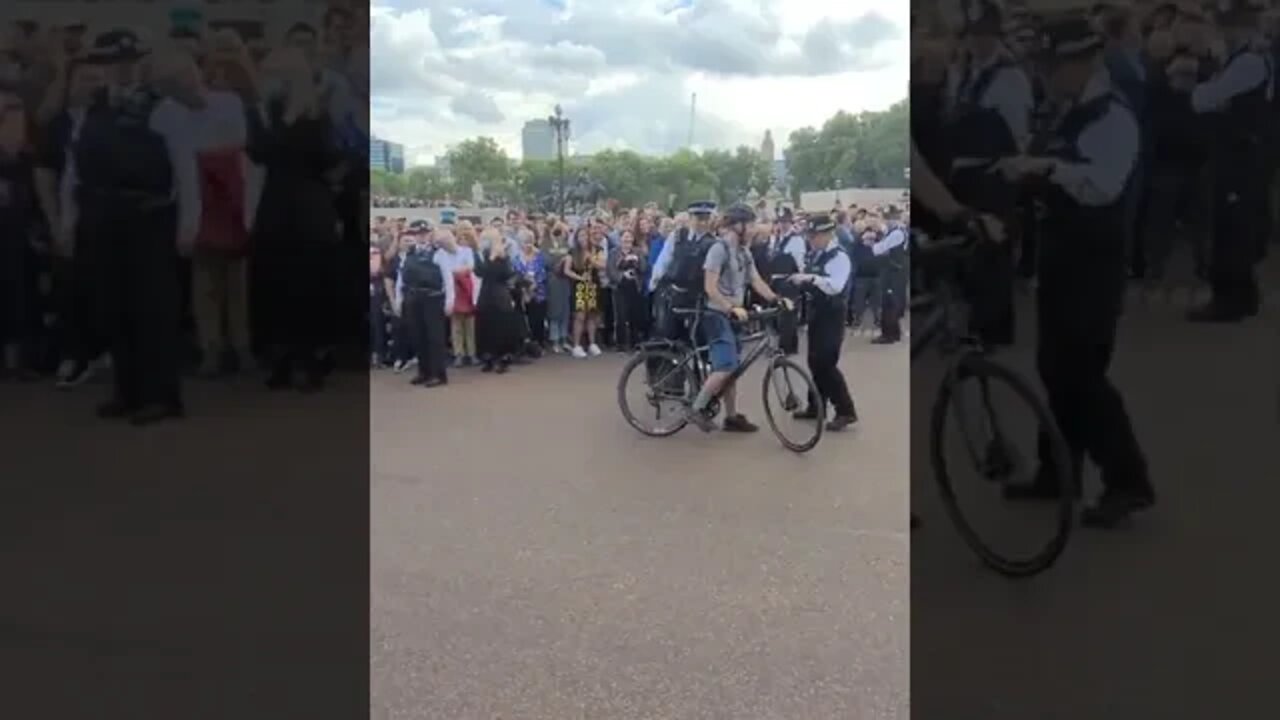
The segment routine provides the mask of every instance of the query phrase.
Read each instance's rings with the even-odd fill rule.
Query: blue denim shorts
[[[727,315],[714,311],[708,311],[701,317],[700,330],[709,348],[709,354],[713,372],[728,372],[737,368],[739,361],[739,344],[730,319]]]

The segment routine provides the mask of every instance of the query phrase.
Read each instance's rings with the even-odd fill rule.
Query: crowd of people
[[[341,282],[364,245],[367,212],[368,88],[367,14],[334,0],[312,19],[271,28],[263,22],[229,19],[132,28],[24,21],[9,26],[0,67],[0,274],[0,339],[5,377],[34,381],[47,377],[63,388],[75,387],[108,368],[114,381],[98,414],[145,424],[184,415],[181,378],[188,370],[213,378],[264,367],[272,388],[319,389],[336,361],[338,347],[364,347],[364,316],[357,301],[335,297],[333,287],[359,287]]]
[[[1208,286],[1209,299],[1188,311],[1186,320],[1198,323],[1240,323],[1258,315],[1262,300],[1255,269],[1273,241],[1280,111],[1280,37],[1270,3],[1262,1],[1097,3],[1090,9],[1036,13],[1029,3],[964,0],[956,17],[918,17],[912,74],[913,177],[936,184],[926,210],[915,213],[917,233],[946,233],[957,217],[978,216],[986,227],[1004,227],[1011,242],[981,245],[965,269],[975,333],[993,347],[1014,342],[1013,288],[1019,275],[1036,286],[1036,366],[1055,420],[1070,449],[1075,478],[1057,477],[1046,457],[1032,483],[1004,488],[1010,501],[1052,500],[1079,482],[1086,458],[1098,464],[1105,491],[1081,518],[1087,526],[1111,528],[1156,502],[1154,484],[1120,393],[1108,376],[1122,312],[1134,281],[1169,287],[1171,260],[1183,254],[1190,258],[1190,280]],[[1041,453],[1052,446],[1042,433]]]
[[[499,373],[551,353],[587,360],[609,351],[630,352],[654,334],[655,286],[652,275],[666,244],[690,224],[689,212],[662,212],[652,203],[646,207],[565,218],[514,209],[484,225],[446,210],[439,223],[380,215],[371,219],[369,252],[372,366],[402,372],[416,367],[415,382],[435,386],[447,381],[445,366]],[[891,206],[877,209],[837,207],[830,212],[840,244],[857,267],[849,289],[847,325],[860,329],[877,329],[876,343],[893,343],[901,338],[899,322],[906,290],[905,248],[898,239],[884,240],[889,230],[902,224],[902,210]],[[427,354],[410,312],[404,279],[407,261],[418,249],[427,249],[448,279],[437,310],[445,340],[440,347],[446,356],[423,368]],[[775,267],[780,256],[792,258],[791,273],[803,267],[812,250],[805,237],[809,217],[781,209],[750,228],[748,242],[757,268]]]

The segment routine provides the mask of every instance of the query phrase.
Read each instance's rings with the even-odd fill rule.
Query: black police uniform
[[[798,235],[789,234],[779,239],[776,247],[770,248],[765,259],[765,264],[756,266],[765,269],[765,274],[771,287],[778,295],[797,301],[803,300],[804,293],[793,284],[782,278],[775,280],[775,276],[789,276],[798,273],[801,269],[793,255],[786,250],[797,240]],[[779,318],[777,328],[779,336],[779,347],[786,355],[793,355],[799,351],[799,319],[797,311],[783,313]],[[802,243],[804,238],[799,238]]]
[[[416,247],[406,255],[400,268],[403,294],[403,318],[418,359],[418,374],[413,384],[437,385],[447,382],[446,359],[446,283],[453,281],[437,262],[437,249]]]
[[[150,125],[162,98],[144,88],[123,92],[113,100],[103,92],[87,110],[73,153],[76,165],[79,220],[94,257],[94,276],[103,330],[109,345],[114,370],[114,392],[111,400],[98,409],[102,417],[132,415],[134,422],[143,423],[181,414],[180,369],[181,365],[180,322],[181,295],[177,270],[178,211],[175,171],[166,139]],[[108,33],[94,41],[100,63],[135,58],[136,39],[127,33]]]
[[[1259,312],[1260,294],[1254,269],[1264,250],[1265,225],[1261,222],[1267,211],[1266,184],[1270,125],[1274,120],[1269,103],[1271,78],[1269,73],[1257,86],[1230,99],[1211,123],[1212,230],[1210,276],[1213,298],[1209,306],[1192,310],[1188,319],[1199,321],[1234,321]],[[1270,67],[1265,55],[1244,46],[1229,55],[1222,67],[1222,75],[1231,72],[1233,65],[1248,56],[1260,58]]]
[[[840,429],[857,419],[856,410],[844,377],[838,366],[845,333],[845,319],[847,312],[848,284],[851,278],[852,260],[834,239],[826,249],[811,254],[805,273],[828,278],[830,269],[837,262],[843,262],[845,282],[834,296],[816,287],[808,288],[809,311],[808,326],[808,366],[819,394],[832,405],[835,413],[832,429]],[[796,415],[802,418],[816,418],[816,410],[820,404],[818,398],[810,396],[808,408]],[[834,223],[826,222],[810,226],[813,232],[834,232]]]
[[[1106,490],[1095,516],[1098,524],[1107,524],[1150,503],[1153,497],[1145,461],[1118,390],[1107,377],[1127,281],[1125,237],[1128,217],[1125,192],[1101,206],[1085,205],[1052,182],[1052,173],[1042,196],[1046,209],[1039,272],[1038,300],[1037,365],[1056,422],[1072,453],[1077,474],[1087,454],[1099,467]],[[1123,113],[1137,127],[1131,111],[1105,81],[1105,73],[1096,77],[1094,86],[1107,89],[1093,97],[1086,96],[1059,119],[1042,154],[1070,163],[1084,161],[1079,145],[1082,135],[1100,123],[1117,121],[1112,113]],[[1008,499],[1056,495],[1059,479],[1046,474],[1050,465],[1045,462],[1035,485],[1006,487]],[[1094,37],[1086,20],[1049,28],[1049,42],[1066,44]],[[1133,173],[1139,158],[1137,143],[1113,145],[1113,152],[1130,153],[1128,172]],[[1049,437],[1041,434],[1041,461],[1048,460]]]
[[[987,171],[996,160],[1019,153],[1021,140],[998,110],[981,104],[985,95],[999,77],[1006,73],[1025,74],[1020,65],[1007,53],[999,56],[983,69],[972,68],[972,58],[966,59],[956,95],[944,114],[943,132],[950,171],[946,179],[949,188],[957,200],[968,207],[1007,219],[1017,212],[1018,192],[997,174]],[[1012,342],[1014,332],[1013,287],[1014,271],[1011,243],[975,249],[975,274],[967,291],[973,304],[971,321],[975,332],[991,345]],[[967,0],[965,32],[1001,33],[1002,15],[999,6],[990,0]]]

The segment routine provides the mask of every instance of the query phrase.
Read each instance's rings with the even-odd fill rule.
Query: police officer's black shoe
[[[893,344],[898,342],[900,338],[886,336],[884,335],[879,335],[870,342],[873,344],[882,345]]]
[[[1036,473],[1034,480],[1030,484],[1005,485],[1002,490],[1002,497],[1008,501],[1055,501],[1061,499],[1063,491],[1061,484],[1053,474],[1041,469]],[[1079,498],[1082,493],[1080,485],[1076,483],[1073,492],[1074,497]]]
[[[495,371],[495,365],[491,362],[485,362],[480,370],[485,373],[491,373]]]
[[[837,416],[827,423],[826,430],[838,432],[844,430],[857,422],[856,416]]]
[[[793,419],[800,420],[818,420],[818,415],[816,409],[811,406],[805,409],[797,411],[792,414]]]
[[[1114,528],[1126,521],[1136,512],[1150,508],[1155,502],[1154,492],[1148,491],[1105,491],[1095,504],[1083,510],[1081,514],[1081,524],[1085,527],[1104,529]]]
[[[1206,323],[1232,323],[1241,321],[1249,314],[1241,309],[1230,308],[1219,303],[1210,302],[1187,312],[1186,319],[1191,322]]]
[[[415,386],[419,386],[425,384],[428,380],[424,375],[418,375],[410,380],[410,384]]]
[[[171,403],[165,404],[154,404],[145,406],[137,410],[130,415],[130,424],[140,427],[153,424],[170,419],[179,419],[185,416],[181,404]]]
[[[118,400],[111,400],[99,405],[96,409],[97,418],[106,419],[119,419],[129,416],[136,409],[131,404]]]
[[[726,432],[741,433],[753,433],[758,431],[759,427],[752,423],[743,414],[739,413],[727,417],[724,421],[722,429]]]
[[[443,386],[448,384],[447,378],[438,377],[424,380],[421,385],[426,388],[431,388]]]

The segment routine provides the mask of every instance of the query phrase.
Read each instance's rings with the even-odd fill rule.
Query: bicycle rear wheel
[[[1045,571],[1055,563],[1065,548],[1074,525],[1076,491],[1069,450],[1046,406],[1023,378],[1007,368],[978,355],[970,355],[960,360],[941,386],[932,409],[930,437],[931,464],[947,510],[963,538],[987,566],[1008,577],[1027,577]],[[992,388],[999,385],[1011,390],[1021,416],[1028,413],[1040,429],[1048,433],[1050,458],[1040,458],[1053,467],[1045,468],[1066,483],[1061,495],[1047,511],[1048,539],[1028,554],[1007,553],[997,549],[978,532],[973,521],[961,509],[944,449],[950,419],[955,416],[960,434],[967,440],[980,433],[979,426],[992,429],[980,449],[970,446],[969,453],[989,480],[1006,479],[1012,472],[1016,451],[1008,447],[1008,431],[1002,431],[995,407],[990,398]],[[959,394],[961,385],[976,382],[982,398],[978,411],[984,420],[972,421],[972,415],[965,416]]]
[[[672,350],[651,348],[642,350],[631,357],[622,370],[617,387],[617,400],[624,419],[635,429],[649,437],[667,437],[675,434],[687,425],[684,411],[697,388],[696,379],[684,357]],[[633,376],[639,373],[644,390],[640,401],[633,404],[628,390]],[[655,423],[650,423],[643,417],[642,412],[654,416]]]
[[[809,374],[795,362],[787,357],[780,356],[772,359],[765,371],[762,386],[763,399],[766,416],[774,434],[785,447],[795,453],[803,453],[813,449],[821,439],[825,426],[826,405]],[[782,428],[791,426],[785,421],[792,420],[791,414],[807,405],[809,398],[818,398],[817,419],[812,421],[792,421],[795,427],[801,429],[794,438]]]

